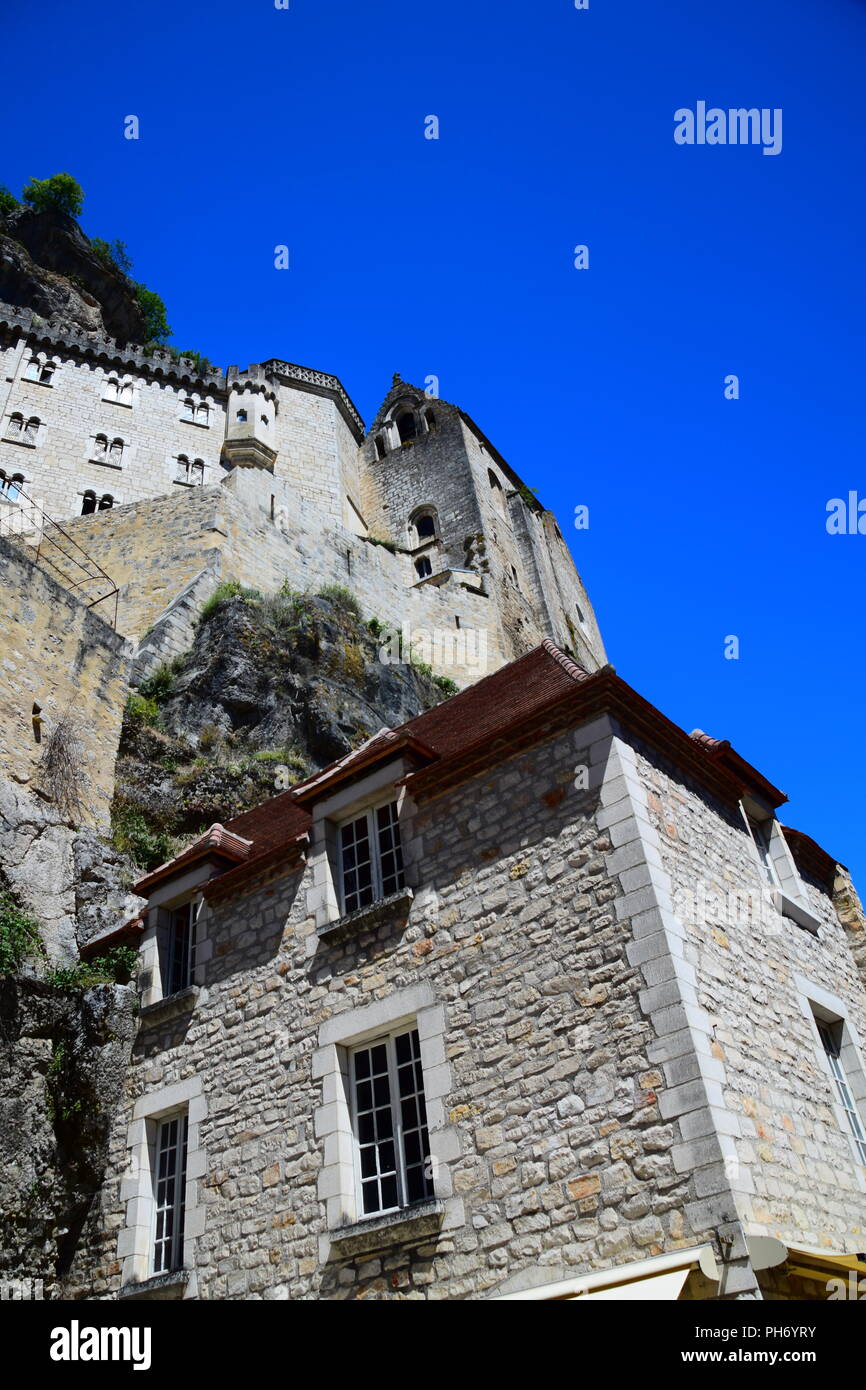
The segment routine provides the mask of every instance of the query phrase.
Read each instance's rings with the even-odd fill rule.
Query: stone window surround
[[[412,825],[414,806],[405,788],[395,786],[396,781],[411,769],[409,762],[402,756],[388,761],[349,786],[340,787],[313,807],[308,862],[307,914],[315,919],[316,933],[308,939],[307,954],[313,955],[319,946],[319,932],[337,924],[343,916],[339,883],[339,827],[365,811],[396,799],[404,867],[404,884],[413,886]]]
[[[45,421],[38,419],[35,437],[31,438],[25,437],[25,430],[28,423],[28,418],[24,417],[24,412],[20,410],[14,410],[7,417],[2,438],[4,443],[12,443],[24,448],[37,448],[44,439]],[[20,434],[12,434],[11,429],[12,415],[22,415],[24,427]]]
[[[200,1076],[193,1076],[140,1096],[135,1103],[127,1134],[127,1164],[120,1190],[120,1201],[126,1203],[125,1222],[118,1235],[118,1258],[122,1263],[122,1293],[127,1297],[138,1283],[146,1287],[148,1280],[164,1281],[164,1276],[155,1276],[152,1270],[155,1209],[154,1182],[155,1148],[158,1122],[175,1114],[187,1113],[187,1171],[185,1201],[183,1269],[194,1270],[195,1241],[204,1231],[205,1207],[198,1200],[199,1181],[207,1174],[207,1155],[201,1144],[200,1126],[208,1111]],[[195,1275],[187,1283],[179,1285],[184,1297],[195,1297]]]
[[[418,1030],[424,1081],[434,1198],[443,1205],[442,1230],[464,1225],[463,1200],[453,1194],[449,1164],[461,1154],[459,1131],[448,1121],[445,1101],[453,1089],[452,1071],[445,1052],[446,1022],[444,1006],[437,1002],[431,985],[424,983],[395,992],[383,999],[335,1015],[319,1026],[318,1047],[312,1054],[312,1077],[322,1082],[322,1103],[314,1112],[314,1136],[324,1140],[324,1159],[318,1180],[317,1195],[325,1203],[327,1232],[320,1237],[320,1262],[328,1261],[333,1238],[345,1239],[347,1230],[372,1233],[380,1227],[386,1244],[400,1241],[401,1228],[411,1226],[414,1208],[408,1207],[400,1214],[360,1216],[357,1186],[355,1143],[352,1123],[348,1057],[350,1048],[411,1025]]]
[[[120,471],[132,464],[135,447],[132,442],[117,435],[113,435],[109,430],[98,429],[94,434],[88,437],[88,443],[87,462],[105,468]],[[100,434],[108,440],[108,447],[104,456],[97,453],[95,442]],[[110,451],[114,439],[120,439],[122,447],[120,455],[112,455]]]
[[[201,429],[210,429],[212,425],[212,417],[215,409],[214,402],[208,399],[204,399],[191,393],[186,393],[180,400],[180,413],[178,417],[180,423],[196,426]],[[183,413],[186,400],[192,400],[195,411],[201,406],[205,406],[207,410],[207,419],[191,419]]]
[[[112,497],[112,507],[123,505],[123,497],[114,490],[109,494],[100,491],[95,484],[90,486],[80,488],[75,495],[82,500],[88,492],[95,493],[97,500],[97,504],[96,511],[87,515],[97,515],[100,513],[99,502],[102,495],[109,495]],[[102,509],[103,512],[111,510],[111,508]]]
[[[164,996],[159,948],[160,913],[164,910],[171,911],[198,897],[199,907],[196,919],[196,959],[193,974],[193,985],[202,988],[205,983],[208,963],[213,953],[213,942],[208,936],[209,907],[201,895],[200,888],[213,874],[213,865],[205,864],[196,867],[170,882],[159,885],[149,897],[146,927],[142,934],[139,953],[141,962],[139,977],[141,992],[141,1006],[143,1010],[178,996]],[[190,1007],[194,1007],[197,997],[190,996]]]
[[[789,918],[805,929],[817,935],[823,922],[809,909],[806,891],[780,824],[773,812],[753,798],[745,797],[739,804],[755,862],[763,878],[763,866],[748,817],[761,821],[767,826],[769,850],[775,884],[769,888],[769,895],[780,914]]]
[[[105,380],[103,393],[100,398],[102,402],[117,406],[126,409],[131,409],[138,404],[139,388],[136,382],[130,376],[113,376]],[[110,382],[115,382],[119,388],[132,387],[131,399],[127,400],[121,400],[114,394],[110,393]]]
[[[213,473],[213,466],[210,460],[193,451],[187,453],[182,447],[177,453],[166,455],[166,465],[171,475],[172,483],[181,486],[190,487],[207,486],[207,477]],[[191,465],[197,460],[203,464],[204,468],[202,483],[192,483],[177,477],[178,461],[181,456],[188,458]]]
[[[866,1068],[863,1061],[864,1052],[861,1040],[844,1001],[805,976],[794,974],[793,979],[797,1000],[809,1024],[820,1069],[826,1077],[832,1100],[832,1107],[841,1132],[848,1138],[857,1184],[861,1192],[866,1192],[866,1166],[861,1162],[848,1118],[838,1099],[836,1085],[816,1023],[816,1014],[823,1020],[842,1025],[841,1061],[852,1096],[861,1118],[861,1122],[866,1126]]]
[[[54,385],[54,379],[60,366],[60,359],[56,357],[38,353],[34,351],[27,362],[21,380],[29,384],[34,384],[51,389]],[[52,379],[48,381],[40,380],[39,375],[31,372],[35,362],[38,371],[49,365],[52,369]]]

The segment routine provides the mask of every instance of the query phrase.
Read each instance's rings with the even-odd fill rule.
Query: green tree
[[[31,179],[22,191],[22,200],[38,212],[52,210],[61,212],[75,218],[80,215],[83,207],[84,195],[82,188],[68,173],[58,173],[45,180]]]
[[[7,187],[0,185],[0,217],[5,216],[15,211],[19,205],[17,200]]]
[[[145,342],[164,343],[171,335],[172,331],[168,324],[166,307],[162,299],[153,291],[148,289],[145,285],[138,283],[135,287],[138,301],[145,315]]]
[[[107,264],[112,265],[126,275],[130,273],[133,263],[127,247],[123,241],[116,239],[110,243],[103,239],[93,237],[90,242],[92,249],[99,259]]]

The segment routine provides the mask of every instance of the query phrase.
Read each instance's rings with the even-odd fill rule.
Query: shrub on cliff
[[[83,208],[84,194],[79,184],[67,173],[59,173],[43,180],[32,178],[22,191],[22,201],[37,212],[50,211],[58,211],[74,218],[79,216]]]
[[[39,927],[35,920],[19,908],[8,891],[4,890],[0,892],[0,976],[18,971],[26,959],[44,954]]]

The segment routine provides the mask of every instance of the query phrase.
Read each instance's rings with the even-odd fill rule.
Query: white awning
[[[494,1296],[495,1301],[568,1301],[601,1298],[609,1300],[676,1300],[691,1270],[707,1263],[707,1251],[712,1260],[711,1246],[705,1245],[676,1251],[619,1267],[595,1272],[513,1293]]]

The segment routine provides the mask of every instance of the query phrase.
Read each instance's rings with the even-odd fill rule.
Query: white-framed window
[[[118,1258],[122,1263],[122,1282],[127,1286],[182,1269],[190,1271],[185,1297],[195,1297],[195,1248],[205,1226],[205,1208],[200,1200],[199,1184],[208,1172],[208,1157],[201,1144],[201,1124],[208,1111],[201,1078],[195,1075],[143,1094],[136,1099],[127,1132],[127,1160],[121,1184],[120,1199],[127,1204],[124,1223],[118,1233]]]
[[[397,1211],[433,1197],[428,1126],[419,1035],[415,1026],[352,1048],[349,1053],[352,1127],[355,1145],[358,1212],[363,1217]]]
[[[188,1130],[187,1112],[185,1110],[155,1122],[154,1164],[153,1171],[154,1231],[151,1274],[159,1274],[178,1270],[183,1267],[187,1172]]]
[[[770,845],[770,839],[772,831],[772,820],[759,819],[746,810],[745,815],[756,851],[762,876],[768,885],[774,887],[779,887],[778,877],[774,868]]]
[[[404,873],[399,821],[396,801],[390,801],[366,811],[339,826],[339,845],[340,903],[344,915],[386,898],[404,887]]]
[[[855,1150],[861,1163],[866,1165],[866,1130],[852,1092],[844,1061],[845,1026],[842,1019],[832,1020],[828,1017],[821,1017],[815,1014],[815,1023],[829,1069],[834,1082],[838,1100],[853,1138]]]
[[[160,943],[160,965],[163,984],[163,998],[190,987],[194,982],[196,962],[198,899],[194,899],[179,907],[165,912],[162,924],[162,939]]]
[[[765,885],[764,893],[774,904],[778,911],[814,933],[820,930],[821,922],[811,906],[807,889],[801,878],[779,821],[759,803],[748,797],[741,803],[741,811],[752,842],[758,868]]]

